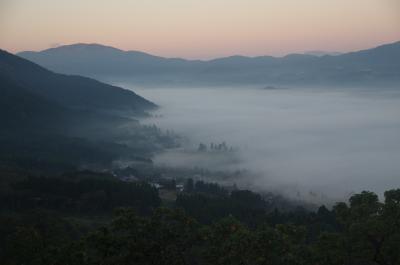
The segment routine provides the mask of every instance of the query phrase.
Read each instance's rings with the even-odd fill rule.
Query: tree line
[[[91,264],[225,264],[308,265],[312,264],[341,265],[400,265],[400,189],[386,191],[382,202],[375,193],[365,191],[354,195],[346,202],[339,202],[331,209],[322,206],[316,211],[309,211],[300,207],[290,211],[281,211],[260,195],[251,191],[237,189],[228,191],[217,184],[187,181],[185,191],[178,195],[175,205],[168,208],[163,207],[156,189],[145,183],[127,183],[112,179],[105,175],[85,172],[67,174],[57,178],[27,178],[15,183],[6,191],[2,190],[2,198],[15,199],[20,204],[5,209],[3,204],[0,219],[0,259],[3,264]],[[106,215],[103,219],[98,217],[102,214]],[[113,218],[109,215],[113,209]]]

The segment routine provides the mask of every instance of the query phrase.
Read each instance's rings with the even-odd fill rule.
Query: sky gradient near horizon
[[[115,0],[111,1],[101,0],[0,0],[0,48],[13,52],[28,50],[41,50],[60,45],[76,43],[98,43],[126,50],[138,50],[161,56],[206,59],[237,54],[250,56],[263,55],[281,56],[290,53],[318,50],[345,52],[368,48],[400,40],[400,1],[396,0],[228,0]]]

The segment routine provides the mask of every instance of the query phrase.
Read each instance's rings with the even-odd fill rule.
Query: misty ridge
[[[17,55],[37,63],[53,71],[66,74],[77,74],[92,77],[107,82],[114,83],[124,81],[138,86],[155,87],[163,86],[167,87],[226,86],[268,85],[291,86],[305,86],[372,87],[376,86],[395,87],[400,84],[400,41],[365,50],[341,54],[317,52],[307,52],[303,54],[290,54],[283,57],[261,56],[255,57],[233,56],[205,61],[199,60],[189,60],[178,58],[165,58],[137,51],[125,51],[111,47],[97,44],[74,44],[57,47],[38,52],[27,51],[18,53]]]

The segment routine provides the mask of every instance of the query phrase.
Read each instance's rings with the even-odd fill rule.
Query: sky
[[[364,49],[400,40],[400,1],[395,0],[208,0],[20,0],[0,0],[0,48],[13,52],[28,50],[41,50],[60,45],[78,43],[98,43],[126,50],[138,50],[166,57],[179,57],[195,59],[207,59],[238,54],[247,56],[268,55],[280,56],[291,53],[319,50],[344,52]]]

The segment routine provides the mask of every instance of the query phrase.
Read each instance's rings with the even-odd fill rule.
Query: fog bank
[[[138,93],[160,105],[159,116],[146,121],[166,129],[170,129],[189,138],[188,145],[196,146],[200,143],[225,142],[240,149],[237,161],[229,167],[245,168],[258,173],[256,178],[246,179],[260,189],[279,189],[289,193],[300,192],[304,193],[321,192],[333,198],[341,198],[353,192],[364,190],[370,190],[380,193],[388,189],[400,187],[400,93],[393,91],[352,90],[306,89],[282,89],[268,90],[244,88],[240,89],[218,88],[180,89],[135,89]],[[174,165],[191,164],[198,166],[195,159],[182,160],[175,152],[170,156],[163,154],[155,158],[156,162]],[[198,164],[204,167],[204,159],[200,159]]]

